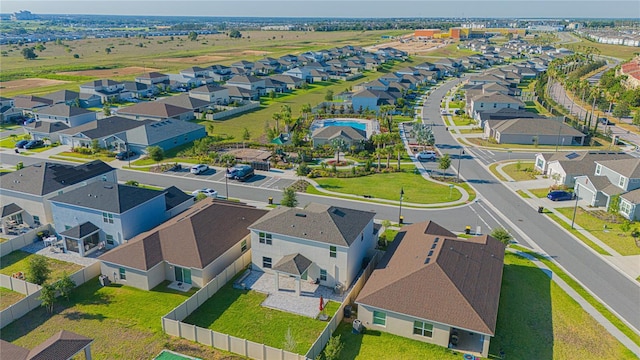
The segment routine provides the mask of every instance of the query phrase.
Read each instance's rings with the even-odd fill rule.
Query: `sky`
[[[495,1],[477,0],[415,0],[411,1],[375,0],[330,0],[326,1],[310,0],[238,0],[232,1],[222,0],[66,0],[1,0],[0,12],[9,13],[20,10],[28,10],[36,14],[73,14],[195,16],[272,17],[452,17],[474,18],[483,17],[556,18],[640,18],[640,0],[562,0],[558,1],[540,0],[499,0]]]

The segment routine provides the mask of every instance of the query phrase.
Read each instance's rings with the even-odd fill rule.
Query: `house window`
[[[272,234],[261,232],[259,234],[259,242],[264,244],[271,245],[272,243]]]
[[[108,223],[114,224],[113,223],[113,214],[103,212],[102,214],[103,218],[103,222]]]
[[[495,102],[493,105],[493,108],[496,108],[497,106],[497,105]]]
[[[272,268],[272,259],[269,257],[263,257],[263,268]]]
[[[126,270],[123,268],[119,268],[119,279],[122,280],[126,280]]]
[[[480,108],[483,108],[484,107],[484,103],[480,103]]]
[[[327,279],[327,271],[323,269],[321,269],[320,272],[320,280],[322,281],[326,281]]]
[[[373,324],[382,326],[386,326],[386,313],[377,311],[373,311]]]
[[[413,334],[431,338],[433,333],[433,325],[431,324],[419,321],[414,321],[413,332]]]
[[[109,245],[115,245],[114,240],[112,235],[107,234],[106,237],[106,243]]]
[[[335,258],[337,257],[337,250],[336,246],[330,246],[330,257]]]
[[[33,221],[36,226],[42,225],[41,224],[39,217],[39,216],[34,215],[33,217]]]
[[[602,166],[601,164],[597,164],[596,167],[595,171],[595,175],[599,175],[601,174]]]
[[[625,201],[620,201],[620,211],[628,216],[630,216],[631,212],[631,204]]]
[[[244,253],[247,249],[247,243],[246,239],[244,240],[242,240],[241,245],[241,252],[243,252]]]
[[[625,184],[625,182],[626,178],[621,176],[619,182],[619,187],[624,188]]]

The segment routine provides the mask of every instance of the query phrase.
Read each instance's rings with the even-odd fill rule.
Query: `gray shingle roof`
[[[560,132],[560,135],[578,137],[584,137],[585,135],[581,132],[563,123],[560,128],[560,122],[552,119],[537,118],[516,118],[518,119],[498,120],[488,120],[487,122],[488,126],[501,134],[526,135],[558,135]]]
[[[0,217],[4,218],[5,217],[12,215],[23,210],[21,207],[14,203],[10,203],[3,206],[2,205],[1,213]]]
[[[301,276],[311,265],[312,261],[300,254],[298,253],[284,256],[278,263],[273,266],[273,270],[281,272],[288,274]]]
[[[65,102],[72,101],[78,98],[79,98],[79,93],[74,91],[68,90],[62,90],[55,92],[40,96],[43,98],[52,100],[55,103]]]
[[[553,161],[557,160],[559,162],[566,174],[577,175],[591,175],[595,173],[596,161],[623,159],[633,159],[631,155],[625,153],[605,152],[578,152],[574,153],[556,153],[556,155],[550,157],[548,161]],[[579,155],[577,156],[572,156],[571,154]]]
[[[129,240],[127,244],[118,247],[101,256],[100,260],[142,270],[148,270],[163,260],[179,266],[190,267],[202,269],[208,265],[240,241],[249,235],[247,226],[264,215],[266,211],[242,204],[210,199],[206,199],[194,204],[191,208],[151,230],[141,234]]]
[[[166,210],[170,209],[181,204],[190,199],[194,199],[192,195],[187,194],[183,191],[174,186],[171,186],[165,189],[165,194]]]
[[[629,159],[607,160],[596,161],[596,162],[609,169],[623,176],[631,179],[635,179],[640,178],[640,159],[634,158]]]
[[[26,127],[32,129],[33,132],[44,133],[48,134],[69,129],[69,126],[62,122],[56,121],[53,122],[49,121],[36,121],[26,125]]]
[[[91,162],[75,166],[63,164],[45,162],[32,165],[11,173],[4,175],[0,184],[0,188],[29,194],[42,196],[95,177],[113,171],[114,169],[100,160],[96,160]]]
[[[38,113],[41,114],[56,116],[60,116],[69,117],[82,115],[92,113],[96,113],[82,108],[77,107],[73,107],[65,104],[55,104],[57,105],[49,106],[38,109]]]
[[[189,109],[165,103],[157,102],[143,102],[131,106],[119,109],[117,113],[121,114],[147,116],[168,118],[183,114],[192,111]]]
[[[505,246],[497,240],[487,235],[466,239],[459,239],[453,234],[439,226],[431,227],[432,222],[422,222],[403,227],[396,237],[356,299],[356,303],[391,311],[429,321],[433,321],[490,335],[495,334],[502,276]]]
[[[101,229],[89,221],[71,228],[60,233],[60,235],[76,239],[80,239],[85,237]]]
[[[117,214],[121,214],[141,204],[159,196],[164,196],[164,191],[161,191],[126,185],[98,181],[57,196],[50,199],[51,202],[57,202],[77,206],[108,212]]]
[[[191,122],[178,120],[164,120],[162,121],[146,123],[142,126],[127,130],[126,135],[127,140],[130,144],[145,145],[154,145],[168,139],[202,129],[204,129],[204,126]]]
[[[262,218],[251,225],[250,229],[300,238],[336,245],[348,247],[355,241],[373,219],[376,213],[371,212],[313,203],[302,209],[281,207],[271,211]]]
[[[202,108],[207,106],[211,104],[211,102],[191,97],[187,94],[180,94],[182,95],[173,96],[158,100],[158,102],[172,105],[187,109],[194,110]]]
[[[60,132],[64,134],[74,135],[81,134],[90,139],[98,139],[115,134],[151,123],[156,123],[152,120],[145,120],[139,121],[117,116],[112,116],[107,118],[96,120]]]
[[[355,141],[360,140],[366,140],[366,132],[349,126],[329,126],[321,128],[315,130],[312,135],[312,138],[317,139],[330,139],[334,138],[338,136],[342,136]]]

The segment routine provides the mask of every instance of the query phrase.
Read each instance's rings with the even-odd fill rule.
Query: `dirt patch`
[[[13,91],[20,91],[29,89],[34,88],[57,85],[67,83],[70,81],[54,80],[50,79],[34,78],[27,78],[29,79],[15,80],[4,82],[0,82],[0,88],[4,90]]]
[[[85,76],[100,77],[123,76],[129,75],[140,74],[147,72],[154,71],[158,71],[158,69],[146,67],[133,66],[129,67],[110,69],[90,70],[74,71],[63,72],[57,73],[62,75]]]
[[[203,63],[219,61],[228,59],[224,56],[214,55],[202,55],[200,56],[187,57],[171,58],[166,58],[158,59],[158,61],[174,62],[181,63]]]
[[[246,50],[241,52],[242,55],[266,55],[270,53],[271,52],[266,51],[252,50]]]
[[[412,54],[423,53],[429,52],[446,45],[446,43],[442,41],[437,40],[423,41],[415,40],[411,38],[408,38],[401,41],[394,41],[382,44],[380,44],[367,48],[375,51],[381,48],[390,47]]]

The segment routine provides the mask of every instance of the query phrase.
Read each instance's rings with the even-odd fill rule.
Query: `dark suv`
[[[26,149],[31,149],[38,148],[44,146],[44,142],[41,140],[32,140],[25,144],[24,147]]]
[[[232,168],[227,170],[226,177],[232,179],[240,181],[244,181],[250,178],[254,175],[254,170],[251,166],[247,165],[237,165]]]
[[[553,201],[556,201],[571,200],[575,198],[575,194],[572,192],[570,192],[562,190],[553,190],[548,193],[547,198]]]
[[[117,153],[115,156],[116,159],[121,160],[125,160],[136,155],[137,154],[133,151],[124,151]]]

